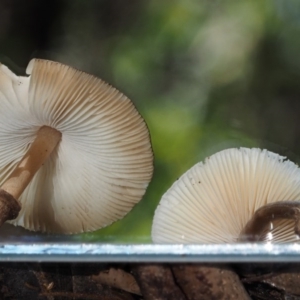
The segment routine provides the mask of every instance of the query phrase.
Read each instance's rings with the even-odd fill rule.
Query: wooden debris
[[[133,273],[140,287],[143,296],[145,300],[182,300],[186,300],[186,298],[177,285],[174,279],[171,269],[168,265],[154,265],[156,264],[149,265],[145,264],[141,265],[133,265],[132,268]]]
[[[98,275],[94,275],[93,274],[92,279],[104,285],[110,286],[114,288],[120,289],[134,294],[141,295],[141,292],[139,287],[135,279],[130,273],[126,272],[122,269],[110,268],[110,269],[103,271],[101,271]]]
[[[239,300],[250,299],[250,298],[243,286],[237,274],[225,266],[189,264],[182,264],[178,265],[173,265],[172,268],[178,284],[184,292],[188,300],[195,300],[199,299],[204,300],[209,300],[216,299],[220,300],[224,299],[229,300]]]

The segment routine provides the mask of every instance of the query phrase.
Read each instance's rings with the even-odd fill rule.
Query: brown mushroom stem
[[[30,182],[35,174],[51,154],[61,139],[62,134],[57,130],[48,126],[43,126],[38,131],[35,139],[26,153],[16,168],[2,186],[0,190],[0,225],[7,220],[13,219],[17,217],[18,213],[21,208],[19,203],[17,200]]]
[[[13,219],[17,217],[21,207],[18,201],[12,196],[8,193],[3,190],[0,189],[0,227],[5,221]]]
[[[252,218],[251,218],[243,229],[238,240],[241,242],[245,242],[249,241],[253,242],[256,241],[260,241],[261,234],[270,224],[276,220],[281,219],[289,219],[294,220],[295,224],[294,230],[295,234],[300,235],[300,203],[297,201],[279,201],[277,202],[268,204],[262,207],[257,210]]]

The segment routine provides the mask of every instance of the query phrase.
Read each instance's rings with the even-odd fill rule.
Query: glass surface
[[[0,249],[0,261],[13,261],[66,262],[157,262],[214,262],[212,263],[225,262],[300,262],[300,244],[273,245],[269,243],[226,244],[209,245],[155,244],[129,243],[119,243],[116,241],[113,243],[81,242],[76,236],[59,236],[34,234],[19,228],[17,229],[9,225],[4,225],[0,231],[1,236]]]
[[[135,260],[156,261],[262,261],[299,261],[299,245],[269,245],[152,245],[151,240],[151,225],[154,212],[163,194],[181,174],[198,162],[218,151],[232,147],[261,147],[285,156],[299,164],[300,142],[300,42],[300,4],[296,1],[247,1],[191,1],[182,0],[161,2],[157,0],[124,2],[120,1],[48,1],[45,7],[37,1],[16,2],[0,1],[0,62],[8,66],[17,74],[24,74],[29,59],[36,57],[58,61],[95,75],[105,80],[126,94],[134,103],[149,127],[155,158],[155,170],[153,178],[144,197],[125,218],[95,232],[72,236],[56,236],[33,233],[6,225],[0,229],[0,260],[94,260],[103,261],[108,258],[117,261]]]

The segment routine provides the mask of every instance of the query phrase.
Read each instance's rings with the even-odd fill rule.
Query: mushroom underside
[[[43,128],[50,128],[60,133],[60,138],[47,158],[35,172],[18,200],[22,207],[18,217],[10,222],[31,230],[58,233],[74,233],[95,230],[108,225],[125,215],[143,196],[153,173],[153,157],[148,128],[144,121],[128,98],[98,78],[58,63],[41,60],[33,60],[29,65],[27,70],[29,77],[18,77],[4,66],[0,64],[0,185],[5,188],[15,186],[15,177],[21,178],[29,169],[29,160],[32,167],[40,154],[38,150],[26,158],[26,154],[37,139],[39,130]],[[22,170],[17,173],[18,165]]]
[[[204,163],[200,162],[191,168],[176,181],[163,196],[155,212],[152,227],[152,240],[157,243],[230,243],[237,242],[243,229],[258,209],[266,205],[287,199],[292,203],[300,199],[300,172],[297,165],[277,154],[265,150],[241,148],[239,149],[226,149],[207,158]],[[284,230],[290,232],[290,238],[277,238],[276,242],[299,239],[294,229],[295,219],[288,220],[280,218],[271,222],[276,228],[289,225]],[[264,241],[263,235],[267,235],[268,229],[261,237]],[[278,235],[273,229],[273,235]]]

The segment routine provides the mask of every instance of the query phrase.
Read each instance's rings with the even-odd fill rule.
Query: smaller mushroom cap
[[[198,163],[181,176],[169,189],[163,196],[155,212],[152,228],[152,240],[157,243],[225,243],[236,242],[243,228],[252,217],[257,209],[267,204],[282,200],[296,201],[300,199],[300,171],[297,165],[284,157],[266,150],[241,148],[239,149],[227,149],[212,155],[203,162]],[[277,221],[282,224],[290,224],[290,221]]]
[[[30,230],[57,233],[76,233],[95,230],[108,225],[126,215],[143,196],[153,173],[153,156],[148,128],[143,119],[129,99],[117,90],[100,79],[57,62],[35,59],[29,63],[27,70],[28,77],[18,77],[6,67],[0,64],[0,185],[2,185],[16,167],[34,140],[39,129],[44,126],[54,128],[62,134],[61,139],[48,159],[38,171],[19,198],[22,208],[17,218],[10,223],[22,226]]]

